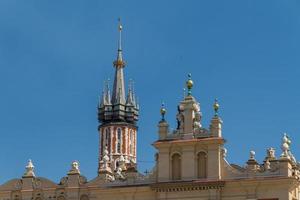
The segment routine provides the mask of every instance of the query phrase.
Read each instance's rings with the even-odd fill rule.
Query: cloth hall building
[[[281,149],[277,156],[274,148],[267,148],[265,159],[259,163],[255,157],[255,152],[250,151],[249,158],[245,166],[230,164],[226,159],[227,150],[223,147],[226,135],[222,133],[222,120],[218,113],[219,105],[216,100],[213,106],[215,113],[208,128],[201,126],[202,117],[200,105],[192,94],[193,82],[190,74],[186,83],[187,93],[177,106],[177,127],[173,131],[165,119],[166,110],[163,105],[160,109],[161,119],[158,123],[157,140],[152,144],[157,151],[155,157],[155,164],[150,173],[145,175],[137,171],[137,147],[139,106],[135,96],[133,85],[130,83],[127,92],[125,88],[124,72],[125,62],[122,55],[121,38],[122,26],[119,24],[119,40],[117,57],[113,64],[115,72],[113,86],[111,90],[108,82],[105,86],[98,107],[99,157],[97,177],[89,181],[80,173],[79,164],[76,160],[71,164],[70,169],[64,177],[57,183],[35,175],[33,162],[29,160],[23,176],[9,181],[0,186],[0,200],[165,200],[169,199],[192,200],[293,200],[300,199],[300,165],[290,150],[291,140],[285,133],[282,138]]]

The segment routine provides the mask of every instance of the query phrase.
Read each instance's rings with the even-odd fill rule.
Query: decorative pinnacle
[[[189,72],[188,76],[188,80],[186,82],[186,86],[188,90],[188,95],[189,97],[192,93],[191,90],[193,86],[193,80],[191,79],[191,75]]]
[[[160,121],[165,121],[165,117],[166,111],[164,103],[162,103],[160,111],[161,117],[162,115],[162,120]]]
[[[121,24],[121,20],[122,19],[118,18],[119,25],[118,26],[119,34],[118,49],[117,59],[113,62],[113,65],[116,67],[124,67],[125,65],[125,63],[122,58],[122,54],[121,41],[122,30],[123,28]]]
[[[218,102],[217,98],[216,98],[213,106],[215,114],[215,116],[218,116],[218,111],[220,106]]]

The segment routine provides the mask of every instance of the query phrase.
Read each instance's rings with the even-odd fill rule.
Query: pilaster
[[[181,175],[182,173],[182,179],[185,180],[191,180],[196,178],[195,169],[195,157],[194,146],[183,146],[182,149],[182,157],[181,155],[182,161],[182,166],[181,171],[182,169]]]

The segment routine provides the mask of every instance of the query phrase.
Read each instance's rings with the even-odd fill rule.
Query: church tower
[[[119,36],[117,57],[113,64],[115,71],[112,93],[110,92],[109,82],[106,82],[98,107],[98,120],[100,124],[98,128],[100,141],[99,148],[99,162],[98,173],[100,169],[100,162],[106,152],[110,162],[110,168],[113,170],[117,170],[121,162],[125,163],[126,169],[136,169],[136,156],[137,126],[139,107],[135,97],[132,81],[130,81],[127,94],[125,93],[124,74],[125,61],[123,59],[121,43],[122,26],[119,20]]]

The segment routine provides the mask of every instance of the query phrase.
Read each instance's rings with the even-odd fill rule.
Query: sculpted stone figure
[[[194,129],[200,129],[201,127],[201,122],[200,124],[201,118],[201,114],[198,110],[196,113],[195,111],[194,125]]]
[[[183,129],[184,120],[184,116],[182,112],[182,108],[181,110],[180,106],[177,107],[178,112],[176,116],[177,122],[177,129],[179,130]]]
[[[281,157],[284,158],[290,158],[289,153],[289,151],[288,153],[290,147],[289,146],[290,142],[286,134],[287,133],[285,133],[282,139],[282,143],[281,147],[282,151]]]
[[[68,174],[80,174],[79,166],[79,162],[77,161],[73,161],[71,165],[71,169],[70,169]]]
[[[265,163],[264,164],[265,170],[270,170],[271,169],[271,165],[268,159],[267,159]]]
[[[124,180],[125,178],[123,174],[122,173],[122,168],[120,167],[118,167],[116,173],[115,174],[115,178],[120,180]]]
[[[221,152],[224,159],[227,155],[227,150],[224,146],[221,150]]]
[[[276,159],[275,154],[275,149],[271,147],[272,148],[268,148],[267,151],[267,158],[265,158],[271,160]]]
[[[250,152],[250,156],[249,160],[255,160],[255,151],[251,150]]]
[[[24,177],[35,177],[34,170],[34,166],[31,160],[30,158],[26,167],[26,171],[23,176]]]

